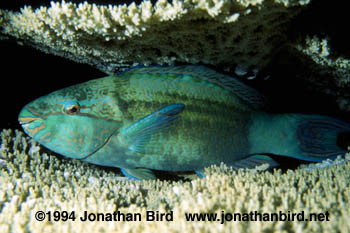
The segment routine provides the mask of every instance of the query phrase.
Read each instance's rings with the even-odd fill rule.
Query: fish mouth
[[[25,127],[28,126],[28,125],[36,120],[41,119],[38,117],[19,117],[18,120],[21,125]]]
[[[18,117],[18,120],[20,124],[24,130],[28,135],[33,136],[38,132],[45,127],[43,124],[42,118],[33,113],[26,105],[21,111]]]

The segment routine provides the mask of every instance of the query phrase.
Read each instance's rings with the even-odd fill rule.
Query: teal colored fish
[[[206,167],[223,162],[234,167],[253,167],[265,163],[273,167],[279,164],[267,155],[271,154],[290,157],[308,161],[319,161],[345,154],[346,150],[336,146],[339,133],[350,131],[350,124],[329,117],[314,115],[288,114],[270,114],[263,112],[265,100],[259,93],[232,77],[221,74],[202,66],[175,66],[173,67],[151,67],[135,68],[117,75],[93,80],[57,91],[37,99],[25,106],[19,115],[19,121],[25,132],[42,145],[64,156],[100,165],[121,168],[124,174],[135,179],[150,179],[155,178],[152,170],[176,171],[195,171],[200,173]]]

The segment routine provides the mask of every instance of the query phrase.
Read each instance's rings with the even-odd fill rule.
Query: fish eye
[[[70,115],[73,115],[79,113],[80,109],[80,106],[76,104],[73,104],[66,107],[66,113]]]

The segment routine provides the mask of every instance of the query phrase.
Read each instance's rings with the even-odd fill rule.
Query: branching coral
[[[0,28],[3,35],[14,37],[43,51],[66,57],[78,62],[88,63],[108,73],[115,73],[118,67],[139,64],[170,64],[174,62],[201,63],[229,67],[234,64],[256,67],[263,67],[278,49],[287,39],[285,34],[286,26],[301,9],[303,5],[309,4],[309,0],[277,0],[273,1],[251,0],[238,1],[218,0],[188,0],[182,1],[176,0],[171,3],[164,0],[159,0],[153,5],[148,1],[144,1],[140,4],[99,6],[94,4],[52,3],[50,8],[43,7],[34,10],[29,6],[22,9],[20,13],[0,10]]]

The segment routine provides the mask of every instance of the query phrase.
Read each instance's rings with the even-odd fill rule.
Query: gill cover
[[[34,136],[34,139],[46,147],[55,152],[70,158],[82,159],[87,157],[99,150],[99,149],[105,145],[109,138],[116,130],[114,126],[110,122],[89,117],[76,115],[77,116],[50,115],[45,121],[45,127]],[[61,122],[58,124],[55,122]]]

